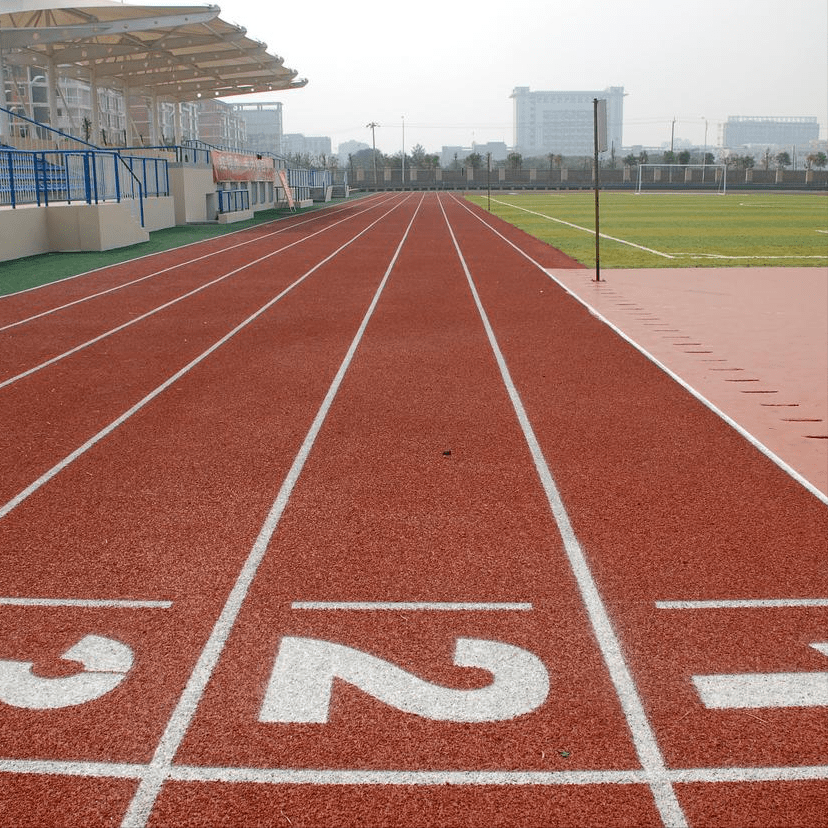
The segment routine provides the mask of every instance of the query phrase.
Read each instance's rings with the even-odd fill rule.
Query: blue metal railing
[[[250,192],[246,189],[235,189],[231,190],[218,190],[219,202],[219,213],[226,213],[250,210]]]
[[[149,196],[168,196],[170,191],[168,164],[165,159],[125,156],[116,151],[95,149],[83,150],[26,151],[0,148],[0,205],[15,207],[25,204],[47,206],[53,202],[83,202],[89,204],[134,199],[138,206],[141,222],[143,227],[143,198]]]

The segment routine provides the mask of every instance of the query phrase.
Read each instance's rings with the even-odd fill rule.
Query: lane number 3
[[[490,685],[476,689],[457,689],[431,683],[379,657],[333,642],[308,638],[284,637],[281,642],[259,714],[259,721],[271,723],[324,723],[328,721],[334,677],[338,678],[398,710],[433,720],[457,722],[487,722],[507,720],[533,711],[545,701],[549,691],[549,675],[542,661],[534,654],[517,646],[495,641],[457,638],[454,659],[455,666],[483,668],[494,676]]]

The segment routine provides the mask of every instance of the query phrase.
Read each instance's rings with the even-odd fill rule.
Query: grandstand
[[[0,15],[0,260],[59,250],[102,250],[147,240],[149,231],[192,222],[241,220],[262,209],[310,202],[312,188],[329,193],[329,173],[290,169],[276,154],[199,141],[184,134],[194,108],[224,97],[301,88],[307,83],[242,28],[221,19],[219,6],[143,6],[105,0],[11,0]]]

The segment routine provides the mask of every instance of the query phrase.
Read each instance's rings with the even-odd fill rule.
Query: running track
[[[576,263],[451,195],[380,195],[128,263],[0,300],[0,556],[0,822],[4,825],[694,825],[828,825],[828,597],[825,505],[551,280],[545,270]]]

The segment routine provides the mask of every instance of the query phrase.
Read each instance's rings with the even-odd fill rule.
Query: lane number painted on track
[[[398,710],[430,719],[457,722],[486,722],[507,720],[535,710],[545,701],[549,691],[549,675],[542,661],[530,651],[502,642],[462,638],[457,639],[454,658],[455,666],[481,668],[492,673],[493,681],[484,688],[466,690],[440,686],[424,680],[381,658],[334,642],[300,637],[284,637],[281,643],[259,715],[259,721],[273,723],[323,723],[328,722],[333,680],[339,678]]]
[[[828,706],[828,672],[799,672],[795,673],[773,673],[702,675],[693,675],[692,680],[702,701],[708,709]],[[828,642],[810,644],[814,648],[828,657]]]
[[[60,658],[81,662],[84,668],[83,672],[65,677],[48,678],[37,676],[32,672],[33,662],[0,660],[0,701],[12,706],[35,710],[54,709],[82,704],[99,698],[112,690],[121,683],[133,665],[133,652],[128,646],[116,640],[92,634],[86,636],[64,653]]]

